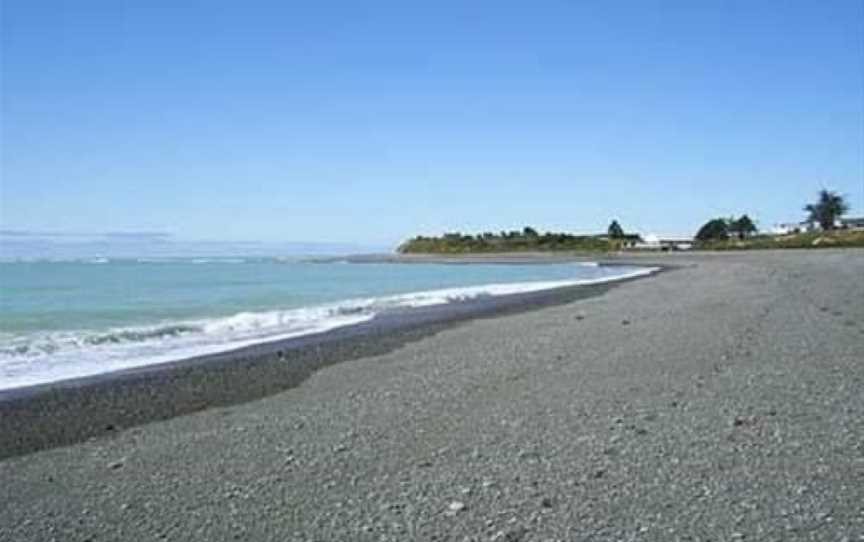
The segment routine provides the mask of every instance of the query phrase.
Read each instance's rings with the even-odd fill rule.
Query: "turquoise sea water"
[[[629,267],[606,267],[588,264],[510,265],[368,264],[292,262],[269,258],[203,258],[195,259],[151,259],[14,262],[0,262],[0,390],[172,360],[210,352],[222,351],[261,341],[314,333],[367,320],[387,308],[447,303],[474,296],[507,294],[573,284],[603,281],[646,271]]]

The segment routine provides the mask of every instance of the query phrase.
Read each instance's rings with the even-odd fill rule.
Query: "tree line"
[[[496,233],[486,231],[475,235],[458,232],[445,233],[441,236],[417,236],[403,243],[397,250],[402,253],[460,253],[522,251],[554,251],[561,250],[584,251],[603,251],[619,249],[626,240],[639,237],[626,234],[617,221],[612,221],[607,235],[578,235],[562,232],[550,232],[540,233],[535,228],[527,226],[520,230],[503,231]]]
[[[700,227],[695,237],[698,242],[724,241],[733,238],[743,240],[758,233],[755,222],[745,213],[738,218],[713,218]],[[820,191],[816,202],[805,205],[804,209],[808,214],[807,222],[818,224],[821,229],[828,231],[835,229],[839,218],[849,210],[849,205],[841,195],[835,192],[824,189]]]
[[[398,251],[404,253],[460,253],[538,251],[612,251],[630,247],[643,241],[638,234],[627,233],[616,219],[611,221],[605,234],[591,235],[578,235],[562,232],[540,232],[529,225],[520,230],[501,231],[496,233],[489,231],[477,234],[468,234],[460,232],[451,232],[438,236],[417,236],[400,245]],[[711,219],[702,226],[695,235],[696,242],[706,248],[722,248],[723,242],[732,239],[743,240],[756,236],[759,232],[756,222],[746,213],[738,217]],[[807,205],[803,208],[808,214],[808,220],[819,224],[824,231],[834,229],[840,216],[847,212],[849,207],[843,197],[834,192],[822,190],[816,202]]]

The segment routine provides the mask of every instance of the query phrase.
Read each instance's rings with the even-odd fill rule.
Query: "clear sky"
[[[2,0],[2,166],[0,182],[0,229],[67,233],[163,232],[185,240],[323,241],[385,246],[417,233],[511,229],[530,224],[542,230],[602,231],[614,216],[629,230],[689,235],[709,217],[747,212],[763,227],[803,218],[801,207],[823,186],[848,195],[855,214],[864,214],[864,1],[846,1],[481,1],[387,2]]]

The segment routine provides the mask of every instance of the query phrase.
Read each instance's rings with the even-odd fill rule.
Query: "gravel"
[[[827,250],[650,256],[641,260],[680,264],[676,270],[607,290],[603,295],[531,311],[461,322],[373,356],[321,367],[293,387],[256,400],[223,405],[143,425],[117,425],[97,438],[0,460],[0,541],[171,540],[454,540],[458,541],[683,540],[864,540],[864,266],[864,252]]]

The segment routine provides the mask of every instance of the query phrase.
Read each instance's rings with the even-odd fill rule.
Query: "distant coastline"
[[[396,255],[401,262],[408,257],[430,256],[441,257],[487,256],[506,255],[517,257],[522,254],[533,260],[552,257],[575,258],[625,253],[629,254],[672,250],[725,251],[793,249],[864,248],[864,229],[858,227],[844,229],[819,230],[781,234],[758,234],[701,239],[654,240],[646,243],[639,234],[579,235],[549,232],[541,234],[531,228],[526,228],[522,231],[477,234],[447,233],[440,236],[416,236],[403,243],[397,248]]]
[[[416,236],[401,244],[396,251],[401,254],[453,254],[476,253],[537,252],[557,252],[564,251],[575,252],[608,252],[622,249],[630,243],[634,243],[640,239],[638,235],[627,235],[622,232],[620,236],[602,235],[577,235],[560,232],[551,232],[541,233],[530,227],[526,227],[522,230],[504,231],[499,233],[485,232],[474,235],[457,232],[444,234],[440,236]]]

